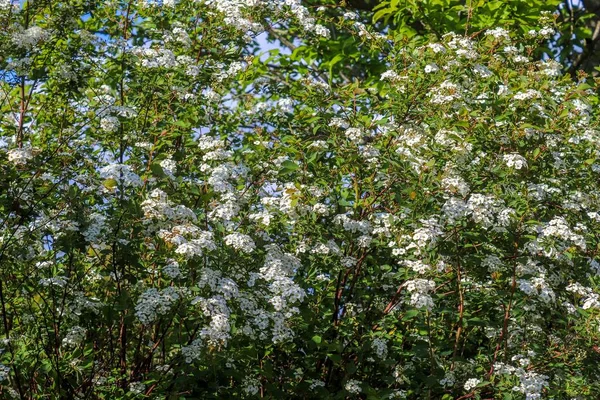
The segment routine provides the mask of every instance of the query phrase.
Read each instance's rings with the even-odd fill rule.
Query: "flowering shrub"
[[[531,54],[552,29],[549,16],[542,16],[539,28],[520,38],[499,27],[470,37],[451,34],[425,46],[412,47],[399,38],[382,36],[346,17],[318,18],[298,1],[237,1],[36,2],[18,6],[0,2],[1,83],[0,299],[1,309],[0,395],[4,398],[156,398],[299,398],[440,399],[467,398],[532,399],[599,398],[600,305],[598,248],[600,148],[597,87],[563,77],[554,61],[533,61]],[[283,28],[317,49],[329,34],[328,26],[350,33],[358,45],[380,54],[389,71],[349,83],[299,53],[258,55],[256,35]]]

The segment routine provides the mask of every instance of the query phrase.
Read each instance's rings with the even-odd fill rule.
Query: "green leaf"
[[[484,326],[488,326],[490,324],[480,318],[476,317],[475,317],[467,320],[468,325]]]
[[[118,182],[114,179],[110,178],[103,181],[103,185],[107,188],[110,189],[115,188],[118,184]]]
[[[405,312],[402,318],[403,321],[406,321],[414,318],[419,315],[419,310],[415,309],[412,309]]]
[[[342,360],[341,356],[338,354],[337,354],[330,353],[326,355],[336,364],[340,364]]]
[[[295,162],[288,160],[286,160],[282,162],[282,167],[285,172],[292,172],[300,168],[299,167]]]
[[[157,177],[162,178],[166,177],[166,175],[162,167],[159,163],[155,162],[157,163],[152,163],[150,166],[150,170],[152,171],[153,175]]]

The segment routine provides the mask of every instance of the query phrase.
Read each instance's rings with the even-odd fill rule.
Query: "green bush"
[[[499,399],[599,399],[599,300],[600,146],[597,87],[583,77],[574,83],[553,60],[535,61],[532,56],[542,41],[553,34],[552,17],[543,13],[538,27],[521,36],[497,27],[469,37],[449,34],[420,48],[401,37],[383,35],[346,17],[320,17],[296,1],[267,1],[59,2],[39,0],[19,7],[0,1],[1,98],[0,103],[0,300],[1,310],[0,397],[27,399],[224,399],[228,398]],[[319,42],[330,35],[332,25],[389,68],[384,73],[350,81],[336,74],[334,63],[318,63]],[[290,54],[274,50],[262,55],[256,38],[264,31],[285,29],[306,44]]]

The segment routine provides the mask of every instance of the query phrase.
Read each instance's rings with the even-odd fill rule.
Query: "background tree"
[[[545,12],[525,33],[497,27],[468,33],[420,36],[393,32],[393,25],[362,23],[363,15],[292,1],[96,1],[0,2],[0,96],[0,390],[0,397],[23,399],[221,399],[225,398],[500,399],[599,399],[598,367],[600,330],[598,173],[600,153],[597,85],[562,75],[560,62],[539,59],[555,29],[555,17]],[[290,48],[291,54],[276,48],[263,55],[257,37],[273,36]]]
[[[551,12],[557,15],[555,33],[549,36],[544,45],[536,48],[536,59],[552,58],[561,63],[568,72],[575,76],[577,69],[596,76],[599,63],[596,50],[598,39],[599,6],[596,1],[550,0],[500,0],[488,1],[472,0],[402,0],[398,1],[376,0],[354,0],[349,1],[306,1],[309,9],[322,11],[314,14],[322,17],[340,16],[346,19],[352,19],[375,32],[393,35],[421,44],[428,40],[439,39],[448,32],[473,34],[493,26],[503,26],[525,33],[533,28],[542,12]],[[293,37],[288,37],[280,43],[295,50],[299,58],[302,54],[308,61],[325,63],[347,80],[372,71],[375,75],[382,72],[382,66],[378,54],[364,54],[364,48],[359,49],[353,38],[335,30],[335,25],[329,25],[332,35],[329,39],[322,39],[316,55],[311,53],[312,46],[292,45]],[[282,38],[278,33],[272,39]]]

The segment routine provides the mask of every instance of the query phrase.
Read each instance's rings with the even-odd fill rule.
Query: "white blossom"
[[[357,394],[361,392],[361,386],[359,386],[363,383],[361,381],[350,379],[352,380],[348,380],[345,384],[344,387],[349,393],[353,394]]]
[[[235,249],[245,253],[249,253],[253,252],[256,247],[255,243],[250,236],[244,234],[238,233],[233,233],[225,236],[224,240],[225,244],[234,248]]]
[[[480,383],[481,383],[481,380],[476,378],[470,378],[465,382],[464,387],[465,391],[470,392]]]

